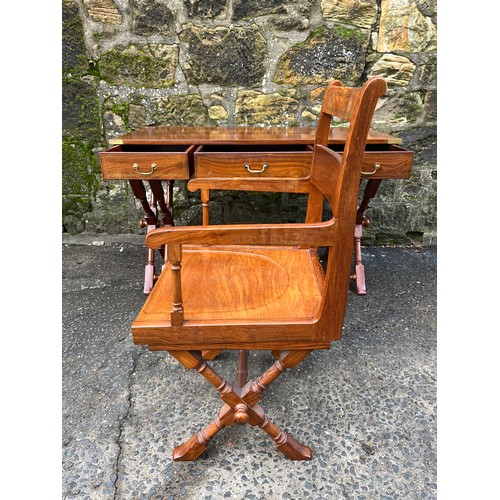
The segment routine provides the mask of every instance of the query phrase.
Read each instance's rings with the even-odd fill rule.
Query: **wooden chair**
[[[370,78],[362,88],[348,88],[335,81],[326,90],[319,119],[310,176],[305,179],[281,181],[285,191],[308,193],[306,223],[224,225],[158,228],[146,236],[147,247],[155,249],[167,244],[168,262],[132,326],[134,343],[148,345],[150,350],[166,350],[187,368],[196,370],[216,388],[225,404],[216,419],[174,450],[173,460],[195,460],[205,451],[210,440],[222,429],[235,423],[261,427],[274,440],[278,449],[289,459],[300,460],[311,459],[311,450],[270,421],[259,403],[267,387],[284,371],[295,367],[315,349],[329,349],[331,341],[340,340],[347,299],[362,157],[369,128],[378,98],[385,93],[386,83],[381,77]],[[205,359],[221,350],[240,350],[237,382],[232,384],[218,374]],[[332,115],[351,122],[342,158],[326,146]],[[248,350],[270,350],[277,361],[256,380],[248,380]],[[322,268],[316,251],[321,245],[329,248],[326,273]],[[324,198],[329,202],[334,216],[328,221],[322,221]]]

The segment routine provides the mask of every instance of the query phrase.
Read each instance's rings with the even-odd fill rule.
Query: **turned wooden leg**
[[[202,430],[197,432],[187,441],[185,443],[174,448],[173,457],[173,461],[190,461],[195,460],[205,452],[209,443],[217,433],[225,427],[219,418],[218,418]]]
[[[144,291],[145,295],[150,293],[154,285],[157,278],[155,274],[155,250],[148,248],[148,255],[145,270]],[[147,224],[147,233],[157,228],[157,223],[153,224]],[[155,200],[153,194],[151,202],[151,209],[156,215]]]
[[[147,195],[143,182],[140,180],[129,180],[129,183],[136,198],[141,204],[144,211],[144,219],[139,222],[140,227],[147,227],[148,232],[157,227],[157,221],[156,202],[153,194],[151,198],[151,202],[148,202]],[[145,268],[144,289],[144,294],[149,294],[153,287],[155,278],[154,273],[154,250],[149,249]]]
[[[379,187],[382,181],[381,179],[369,179],[365,187],[362,200],[357,210],[355,231],[354,238],[354,250],[355,266],[354,273],[352,277],[355,281],[356,285],[356,291],[358,295],[366,295],[365,269],[362,260],[361,247],[362,229],[370,225],[370,221],[365,216],[365,211],[368,209],[369,203],[376,194]]]
[[[222,350],[205,350],[200,353],[202,353],[202,357],[207,360],[212,360],[216,358],[221,351]]]
[[[310,460],[312,457],[312,450],[307,446],[301,444],[288,433],[282,430],[272,423],[268,418],[264,416],[264,421],[258,426],[263,430],[273,439],[279,451],[283,453],[288,458],[292,460]]]
[[[154,250],[148,248],[148,254],[147,261],[145,266],[144,289],[144,294],[149,294],[153,288],[155,279],[154,260]]]
[[[362,225],[360,224],[355,226],[354,243],[355,265],[355,275],[356,291],[358,295],[366,295],[366,291],[365,274],[364,266],[362,262],[361,245],[362,229]]]
[[[238,379],[238,386],[241,388],[245,386],[248,381],[248,357],[249,353],[245,350],[239,351],[239,356]]]
[[[292,460],[309,460],[313,456],[310,448],[299,443],[289,434],[279,428],[266,417],[262,408],[258,403],[269,384],[288,368],[292,368],[298,365],[311,351],[282,351],[279,359],[255,381],[247,381],[248,375],[248,351],[239,351],[238,385],[233,386],[213,369],[202,356],[201,351],[168,351],[188,369],[195,369],[216,388],[225,404],[216,419],[204,429],[195,433],[189,440],[174,449],[173,460],[178,461],[195,460],[207,450],[208,444],[219,431],[225,427],[235,424],[247,424],[260,427],[274,440],[278,449],[288,458]]]
[[[149,182],[151,190],[154,195],[160,209],[161,217],[162,222],[164,226],[173,226],[173,219],[171,211],[171,207],[168,206],[165,197],[164,191],[160,180],[150,180]]]
[[[210,194],[210,190],[206,189],[201,189],[202,214],[202,225],[204,226],[209,225],[209,210]]]

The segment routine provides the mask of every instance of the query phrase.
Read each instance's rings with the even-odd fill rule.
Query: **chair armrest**
[[[314,223],[260,224],[224,225],[172,227],[164,227],[152,230],[147,234],[145,242],[149,248],[155,249],[167,244],[197,244],[236,245],[309,246],[313,247],[333,245],[335,234],[333,226],[336,220],[332,219],[326,222]]]

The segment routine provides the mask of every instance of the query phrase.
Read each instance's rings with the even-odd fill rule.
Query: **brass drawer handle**
[[[139,166],[138,163],[134,163],[132,166],[132,167],[138,174],[148,176],[146,175],[150,175],[157,169],[157,165],[156,163],[152,163],[151,166],[151,170],[148,172],[142,172],[139,170]]]
[[[369,172],[363,171],[362,169],[361,174],[366,175],[372,175],[376,173],[381,167],[382,166],[378,163],[377,162],[374,166],[374,167],[373,171]]]
[[[248,172],[253,173],[261,173],[265,171],[268,166],[268,164],[263,162],[262,167],[260,170],[253,170],[248,163],[245,163],[244,166]]]

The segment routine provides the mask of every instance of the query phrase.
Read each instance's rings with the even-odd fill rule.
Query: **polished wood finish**
[[[190,145],[194,144],[203,145],[236,145],[240,146],[250,144],[272,145],[281,144],[314,144],[316,137],[316,127],[255,127],[239,126],[217,127],[196,127],[188,126],[166,127],[156,126],[142,128],[109,140],[109,144],[138,145]],[[375,130],[370,130],[367,139],[367,144],[401,144],[401,139]],[[344,144],[347,137],[347,127],[331,127],[328,133],[329,138],[328,142],[332,144]]]
[[[202,206],[208,209],[210,200],[209,195],[209,190],[235,190],[248,191],[271,192],[310,193],[310,185],[309,176],[302,178],[265,178],[261,179],[257,178],[224,178],[194,178],[188,182],[187,186],[189,190],[193,192],[199,189],[208,191],[202,197]]]
[[[309,173],[312,159],[312,145],[316,142],[328,145],[342,156],[348,130],[346,126],[324,128],[321,123],[330,116],[325,112],[319,119],[318,128],[304,127],[147,127],[109,141],[116,146],[99,153],[104,179],[128,179],[131,183],[149,179],[152,192],[150,205],[154,210],[154,223],[147,222],[152,219],[149,208],[145,210],[145,219],[139,224],[151,230],[161,226],[173,224],[172,190],[174,179],[191,179],[188,188],[192,190],[201,189],[203,225],[208,225],[209,213],[210,190],[219,189],[246,190],[273,192],[309,192],[307,177]],[[369,129],[361,174],[364,180],[409,178],[413,153],[400,147],[401,139]],[[146,295],[150,292],[158,275],[151,269],[155,251],[149,249],[144,287]],[[356,287],[360,294],[365,292],[364,275],[361,271],[356,274]],[[359,243],[363,225],[356,230],[355,251],[360,250]],[[142,207],[149,206],[143,195],[133,190]],[[161,180],[166,182],[165,199],[160,191]],[[338,115],[344,116],[351,111],[347,108],[338,110]],[[160,247],[159,252],[164,257],[165,249]],[[321,130],[322,138],[317,137],[317,130]],[[326,108],[337,103],[325,103]],[[166,203],[168,211],[162,206],[162,202]]]
[[[182,246],[177,244],[169,244],[167,248],[168,260],[171,273],[171,278],[170,282],[172,286],[170,293],[166,296],[172,297],[172,306],[170,314],[171,326],[180,326],[183,324],[184,316],[184,309],[182,297],[181,274]]]
[[[270,152],[260,151],[246,151],[244,147],[234,151],[226,151],[220,146],[217,151],[207,150],[207,146],[201,146],[194,152],[195,172],[195,177],[200,179],[216,177],[222,178],[226,177],[245,178],[279,177],[298,178],[309,175],[312,156],[312,152],[306,150],[300,151],[280,151],[279,147],[274,151]]]
[[[203,324],[204,320],[216,321],[222,324],[227,321],[252,320],[280,321],[283,317],[283,311],[294,310],[294,316],[302,321],[314,316],[320,305],[323,276],[319,259],[315,250],[303,249],[291,252],[289,247],[269,246],[202,246],[198,247],[183,245],[182,268],[182,287],[185,298],[183,302],[184,318],[185,322]],[[149,324],[168,319],[172,306],[163,297],[173,297],[177,282],[171,279],[159,279],[136,321],[136,325],[140,323]],[[167,273],[176,264],[170,259],[171,249],[180,245],[168,243],[169,261],[165,269]],[[207,284],[207,293],[200,290],[200,283]],[[293,273],[294,268],[303,270],[302,274],[298,275]],[[204,335],[200,334],[199,341],[203,340]],[[204,272],[200,276],[200,268]]]
[[[161,181],[155,180],[150,180],[149,183],[153,194],[158,203],[161,213],[161,217],[163,225],[173,225],[173,218],[171,209],[171,205],[169,206],[168,200],[165,195]],[[170,186],[167,186],[167,190],[168,190]]]
[[[168,263],[132,326],[134,343],[148,345],[151,350],[166,350],[188,369],[196,370],[216,388],[224,404],[217,418],[174,450],[173,458],[178,461],[195,460],[205,451],[211,439],[226,426],[247,424],[261,428],[273,439],[279,451],[291,460],[307,460],[312,458],[312,451],[268,419],[260,403],[265,389],[287,369],[294,368],[314,350],[330,348],[330,342],[341,338],[349,285],[353,235],[356,222],[358,194],[366,140],[377,100],[386,90],[385,80],[375,76],[359,89],[343,88],[339,81],[328,85],[320,117],[309,175],[296,181],[308,195],[306,222],[293,224],[252,224],[157,228],[147,233],[146,243],[151,250],[167,246]],[[218,374],[204,358],[224,350],[240,350],[237,382],[232,384]],[[332,115],[351,119],[342,156],[328,146],[328,131]],[[248,355],[243,350],[271,350],[276,362],[254,381],[248,379]],[[327,267],[324,273],[316,251],[319,246],[329,247]],[[329,221],[322,221],[322,207],[326,199],[334,214]]]
[[[268,419],[259,403],[263,396],[264,392],[273,381],[287,369],[296,367],[312,351],[304,350],[303,351],[283,352],[278,360],[260,377],[255,381],[246,381],[244,376],[239,379],[243,385],[237,384],[232,385],[218,374],[197,351],[170,352],[176,359],[188,369],[193,369],[197,371],[216,388],[225,404],[216,419],[204,429],[195,433],[188,441],[174,449],[173,457],[174,461],[188,461],[195,460],[205,452],[208,444],[220,430],[235,423],[241,425],[247,423],[261,428],[275,441],[277,448],[288,458],[294,460],[308,460],[312,458],[312,453],[309,447],[301,444],[288,433],[280,429]],[[245,361],[247,356],[240,354],[240,368],[239,373],[245,372],[246,368]]]
[[[194,146],[166,146],[147,151],[142,148],[118,145],[99,153],[102,173],[105,180],[122,179],[160,180],[167,179],[190,179],[189,157],[195,148]]]
[[[140,221],[141,226],[146,227],[151,231],[157,227],[157,217],[156,202],[154,194],[153,192],[150,203],[147,198],[146,188],[141,180],[131,179],[130,178],[129,183],[136,198],[138,199],[142,206],[144,211],[144,220]],[[155,281],[154,256],[154,250],[148,248],[148,255],[145,268],[144,289],[144,293],[148,294],[151,290]]]
[[[205,146],[199,146],[194,153],[194,181],[201,181],[213,178],[224,181],[232,179],[287,178],[295,179],[309,176],[312,158],[312,150],[283,151],[277,145],[274,151],[261,151],[249,150],[243,146],[235,150],[228,150],[227,146],[217,146],[209,149]],[[375,149],[367,149],[364,153],[362,165],[361,178],[366,179],[406,179],[410,177],[413,158],[413,153],[396,145],[377,145]],[[343,145],[334,146],[329,143],[331,148],[338,152],[342,157],[343,151]]]
[[[364,153],[362,162],[361,179],[408,179],[411,174],[411,169],[414,153],[396,145],[380,146],[375,150],[366,149]],[[344,154],[341,151],[340,155]]]
[[[311,148],[304,149],[303,145],[282,145],[256,146],[252,144],[247,146],[215,145],[198,147],[194,154],[194,177],[188,184],[188,190],[195,191],[201,188],[203,225],[208,225],[209,215],[210,190],[233,190],[277,192],[309,192],[308,175],[310,171],[313,153]],[[361,247],[362,230],[369,225],[369,220],[364,216],[369,201],[373,198],[382,179],[409,178],[414,154],[394,144],[380,145],[366,145],[362,161],[361,178],[368,179],[367,187],[364,191],[363,199],[358,210],[358,218],[363,221],[356,225],[354,237],[354,249],[355,261],[353,279],[355,280],[356,290],[359,295],[366,295],[366,287],[364,267],[362,262]],[[318,141],[322,140],[342,157],[345,144],[331,144],[327,132],[323,132],[320,125],[318,134],[323,134],[322,138],[318,136]],[[318,212],[322,212],[322,196],[319,196]]]
[[[142,181],[133,179],[130,179],[129,183],[136,198],[138,199],[142,206],[145,214],[145,221],[147,225],[152,225],[156,227],[156,214],[153,209],[152,209],[148,200],[146,190]]]

